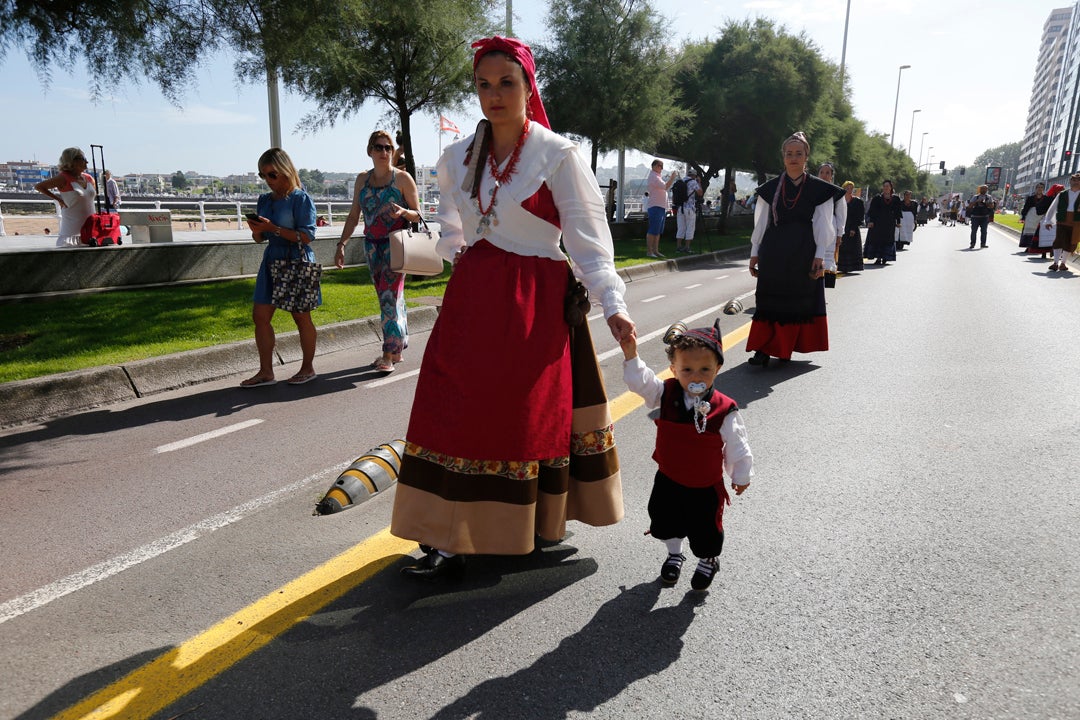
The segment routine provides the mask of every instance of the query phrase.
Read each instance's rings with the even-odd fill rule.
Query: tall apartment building
[[[1080,168],[1077,155],[1080,147],[1080,5],[1079,1],[1072,6],[1053,10],[1045,23],[1036,67],[1027,120],[1013,192],[1024,194],[1033,192],[1035,184],[1040,181],[1055,182]]]

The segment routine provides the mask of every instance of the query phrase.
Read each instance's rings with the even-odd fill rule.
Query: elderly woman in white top
[[[391,533],[419,542],[426,555],[402,572],[425,580],[460,574],[466,554],[528,554],[538,536],[552,541],[563,537],[566,521],[574,518],[595,526],[616,523],[622,514],[621,485],[610,417],[581,305],[567,302],[575,285],[559,239],[573,262],[573,272],[601,307],[612,335],[620,341],[635,332],[623,298],[624,284],[616,272],[602,195],[583,155],[572,142],[550,131],[535,82],[533,57],[527,45],[512,38],[493,37],[475,43],[474,83],[485,120],[474,135],[447,148],[437,165],[441,192],[439,253],[455,264],[438,318],[427,345],[416,390],[395,497]]]

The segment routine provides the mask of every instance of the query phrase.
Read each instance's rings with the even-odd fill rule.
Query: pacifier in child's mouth
[[[703,382],[692,382],[687,385],[687,390],[691,395],[698,396],[704,395],[708,388],[708,384]]]

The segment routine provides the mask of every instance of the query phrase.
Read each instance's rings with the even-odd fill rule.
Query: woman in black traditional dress
[[[1026,248],[1028,253],[1039,252],[1039,230],[1046,207],[1039,211],[1039,207],[1045,196],[1044,190],[1046,186],[1041,182],[1036,184],[1034,193],[1027,197],[1020,213],[1020,219],[1023,225],[1021,237],[1019,243],[1019,247]],[[1042,252],[1042,258],[1046,259],[1046,252]],[[1034,246],[1035,250],[1030,250]]]
[[[894,196],[891,180],[885,179],[882,184],[882,192],[871,200],[867,213],[867,223],[868,231],[864,253],[864,258],[875,260],[875,265],[887,265],[888,261],[896,261],[896,230],[901,224],[901,202]]]
[[[853,194],[854,186],[850,180],[843,184],[847,206],[846,222],[842,239],[840,243],[837,264],[838,271],[842,273],[858,272],[863,270],[863,255],[861,229],[865,214],[865,203]]]
[[[757,188],[754,227],[749,268],[751,275],[757,278],[756,309],[747,342],[747,350],[755,353],[749,362],[756,365],[767,365],[771,355],[787,362],[793,352],[828,351],[828,335],[823,277],[825,260],[835,241],[834,202],[843,192],[840,188],[805,172],[810,147],[804,134],[798,131],[782,144],[782,154],[786,172]]]

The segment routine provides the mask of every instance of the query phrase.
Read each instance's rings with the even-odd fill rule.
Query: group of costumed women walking
[[[1020,214],[1023,225],[1019,247],[1025,248],[1028,255],[1039,254],[1043,260],[1052,252],[1053,258],[1049,272],[1068,272],[1067,256],[1076,252],[1080,238],[1080,173],[1075,173],[1069,177],[1069,188],[1057,183],[1044,193],[1044,183],[1037,183],[1033,194],[1027,197]]]

